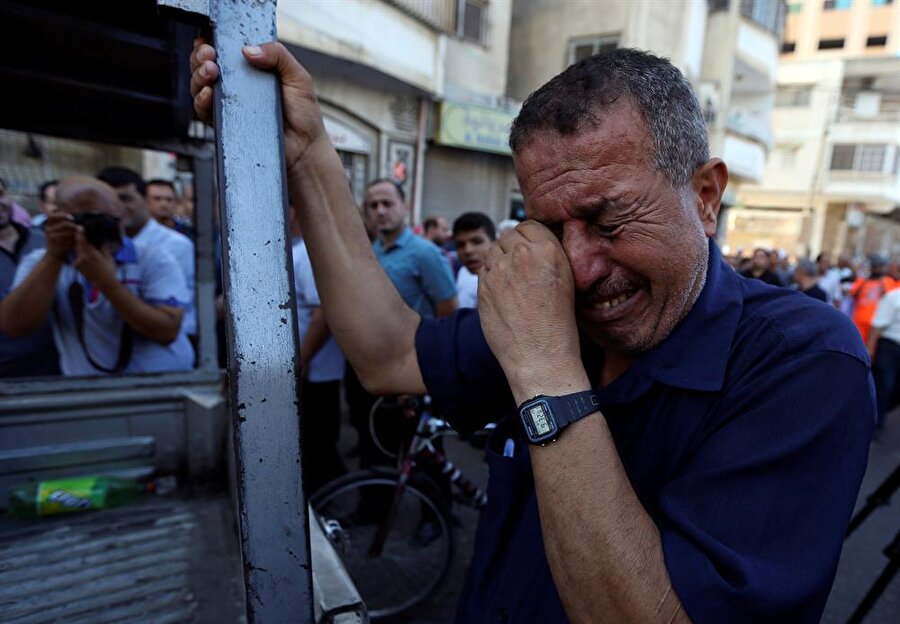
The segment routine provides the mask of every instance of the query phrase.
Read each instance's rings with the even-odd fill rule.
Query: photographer
[[[170,256],[163,251],[138,245],[123,235],[121,223],[123,209],[113,189],[94,178],[74,177],[61,181],[57,193],[59,211],[49,217],[46,223],[47,248],[33,251],[18,266],[11,293],[0,304],[0,329],[11,336],[24,336],[36,330],[50,316],[63,374],[72,376],[127,372],[156,372],[191,369],[194,354],[181,326],[188,293],[181,273]]]

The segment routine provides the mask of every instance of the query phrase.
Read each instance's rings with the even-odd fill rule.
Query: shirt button
[[[507,609],[501,607],[496,610],[496,617],[498,622],[505,623],[509,621],[509,613]]]

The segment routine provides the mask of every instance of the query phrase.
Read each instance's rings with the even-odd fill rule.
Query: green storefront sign
[[[512,154],[508,144],[510,127],[515,115],[502,110],[443,101],[440,105],[438,126],[435,141],[443,145],[502,154]]]

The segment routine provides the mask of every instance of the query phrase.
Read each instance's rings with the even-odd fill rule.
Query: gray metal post
[[[274,76],[253,69],[241,55],[241,46],[275,40],[275,0],[159,0],[159,4],[209,16],[221,74],[215,92],[215,124],[217,133],[226,316],[240,524],[248,617],[250,623],[313,622],[313,608],[307,508],[301,482],[298,405],[299,360],[292,267],[287,229],[280,96]]]

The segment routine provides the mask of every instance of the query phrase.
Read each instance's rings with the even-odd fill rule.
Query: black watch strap
[[[589,390],[562,396],[556,397],[556,403],[559,408],[558,413],[556,413],[558,423],[561,428],[578,420],[599,410],[600,405],[597,396],[593,390]]]

